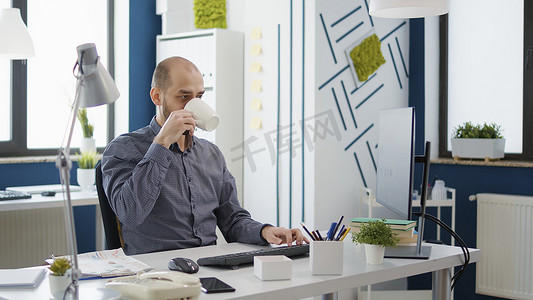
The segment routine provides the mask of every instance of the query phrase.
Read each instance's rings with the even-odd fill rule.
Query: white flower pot
[[[53,295],[62,295],[67,288],[71,282],[71,274],[68,270],[65,275],[61,276],[57,276],[50,274],[49,273],[49,278],[50,294]]]
[[[451,138],[452,152],[452,156],[455,158],[462,158],[493,159],[504,158],[505,143],[505,139],[486,139],[482,138],[478,139],[472,138]]]
[[[382,264],[384,256],[385,251],[385,247],[379,245],[365,244],[365,252],[366,260],[368,264]]]
[[[78,168],[77,171],[77,180],[78,184],[82,189],[83,190],[90,190],[90,189],[95,183],[95,169],[82,169]]]
[[[96,148],[95,139],[91,137],[92,138],[82,138],[80,148],[80,152],[95,152],[96,150]]]

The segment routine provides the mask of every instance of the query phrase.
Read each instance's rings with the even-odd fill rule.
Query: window
[[[11,65],[8,59],[2,58],[4,59],[0,59],[0,142],[10,141],[11,137],[11,72]],[[10,1],[6,0],[0,0],[0,9],[12,7]]]
[[[528,32],[533,32],[530,26],[533,6],[526,1],[512,1],[503,3],[495,0],[474,0],[470,1],[450,0],[450,15],[441,18],[441,50],[442,56],[440,65],[442,86],[445,91],[441,93],[441,111],[439,129],[439,153],[441,157],[451,156],[450,139],[455,127],[467,121],[475,123],[496,123],[501,125],[506,142],[506,157],[525,160],[533,158],[533,144],[528,137],[532,134],[533,128],[527,124],[533,110],[527,104],[527,88],[528,70],[524,71],[527,49],[523,46],[528,44]],[[485,7],[481,11],[478,7]]]
[[[13,61],[13,70],[7,75],[14,79],[8,89],[13,91],[12,96],[8,95],[9,112],[12,119],[8,127],[8,133],[0,132],[0,139],[10,146],[1,149],[2,156],[40,155],[55,154],[62,141],[74,97],[76,80],[72,71],[77,58],[76,47],[84,43],[94,43],[104,67],[114,60],[109,54],[112,48],[113,26],[109,26],[111,12],[107,9],[114,4],[107,0],[57,0],[51,1],[27,0],[25,1],[13,1],[13,6],[21,8],[21,14],[26,17],[26,23],[34,43],[36,55],[26,61]],[[114,123],[111,114],[112,107],[101,106],[87,109],[90,121],[94,126],[94,135],[98,147],[104,147],[113,134],[108,137]],[[79,123],[76,122],[71,148],[75,148],[79,146],[82,135]],[[4,76],[5,71],[4,66],[0,65],[1,71],[0,76]],[[3,101],[0,113],[5,114]],[[17,110],[17,102],[23,103]],[[1,77],[4,85],[6,80]],[[4,98],[3,92],[0,97]]]

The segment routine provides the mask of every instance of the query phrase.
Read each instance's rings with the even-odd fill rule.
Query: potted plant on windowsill
[[[87,190],[95,184],[95,167],[99,160],[97,151],[90,151],[88,152],[82,152],[79,156],[77,174],[77,181],[80,186],[83,190]]]
[[[452,149],[452,155],[456,161],[462,158],[486,159],[484,160],[487,161],[495,159],[499,159],[504,157],[505,144],[505,140],[502,135],[501,126],[494,123],[488,124],[486,123],[482,126],[478,124],[475,125],[470,122],[466,122],[455,128],[451,141]]]
[[[94,128],[92,124],[89,123],[87,112],[87,108],[80,108],[78,111],[77,118],[81,126],[83,136],[80,147],[80,152],[85,152],[96,151],[95,139],[93,137]]]
[[[385,249],[385,247],[395,247],[399,240],[396,233],[393,232],[390,226],[386,224],[384,219],[380,220],[372,220],[365,224],[363,224],[359,231],[352,233],[352,241],[356,243],[365,245],[365,250],[366,260],[368,264],[381,264],[383,260]]]
[[[66,258],[55,258],[52,263],[49,267],[50,272],[49,276],[50,292],[51,295],[58,294],[62,295],[67,288],[71,282],[71,274],[69,270],[71,269],[71,265],[70,261]]]

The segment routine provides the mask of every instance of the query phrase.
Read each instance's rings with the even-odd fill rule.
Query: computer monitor
[[[404,258],[419,258],[426,259],[430,257],[431,247],[421,245],[423,238],[425,206],[425,200],[427,196],[427,190],[429,167],[430,143],[426,142],[425,154],[421,156],[414,155],[414,144],[415,116],[413,107],[379,110],[378,143],[377,170],[377,184],[376,201],[380,204],[394,212],[404,219],[411,220],[412,214],[412,196],[414,172],[414,163],[419,162],[424,164],[422,183],[421,203],[420,216],[418,222],[418,239],[416,247],[400,246],[394,248],[386,248],[385,257]]]
[[[414,108],[408,106],[407,108],[380,110],[379,115],[378,138],[377,173],[377,182],[376,201],[380,204],[399,215],[401,218],[409,220],[411,219],[413,175],[414,169]]]

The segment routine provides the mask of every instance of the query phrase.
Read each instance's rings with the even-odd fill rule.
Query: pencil
[[[303,223],[300,223],[300,224],[302,227],[310,237],[314,240],[315,240],[315,239],[312,234],[311,234]]]
[[[344,241],[343,240],[349,232],[351,230],[349,228],[345,228],[345,232],[342,236],[340,240],[340,241]]]
[[[332,235],[333,238],[332,239],[335,237],[335,234],[341,225],[342,221],[344,217],[342,214],[340,219],[336,225],[336,226]]]

